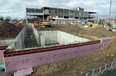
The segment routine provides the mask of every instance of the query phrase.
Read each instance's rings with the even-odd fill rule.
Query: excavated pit
[[[34,32],[36,39],[36,41],[40,48],[41,47],[48,47],[53,46],[66,45],[78,43],[81,43],[91,41],[90,39],[84,38],[77,36],[76,36],[72,34],[68,33],[56,30],[52,31],[38,31],[35,29],[34,28],[35,32]]]

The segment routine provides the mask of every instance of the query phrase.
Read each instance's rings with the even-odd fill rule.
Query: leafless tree
[[[2,21],[4,21],[4,17],[1,16],[0,19]]]
[[[11,21],[11,17],[9,16],[8,15],[5,19],[6,23],[7,22]]]

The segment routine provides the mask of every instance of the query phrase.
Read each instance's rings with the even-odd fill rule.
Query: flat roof
[[[56,7],[43,7],[39,8],[35,7],[36,8],[32,7],[26,7],[27,9],[31,8],[29,9],[39,9],[48,8],[49,10],[49,8],[53,9],[51,8],[56,9],[60,9],[69,10],[73,10],[80,11],[75,9],[75,8],[70,9],[72,8],[68,9],[68,8]],[[96,12],[85,11],[84,9],[85,12],[89,12],[89,14],[95,14]],[[78,8],[80,8],[79,6]]]

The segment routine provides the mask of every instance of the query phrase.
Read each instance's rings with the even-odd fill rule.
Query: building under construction
[[[93,12],[85,11],[84,8],[80,8],[79,6],[79,8],[69,9],[59,8],[47,7],[43,7],[39,9],[40,8],[28,8],[27,6],[26,11],[26,15],[29,16],[36,16],[41,18],[41,20],[45,21],[43,20],[47,20],[45,19],[49,16],[53,19],[53,23],[57,23],[55,24],[59,23],[64,24],[67,22],[74,22],[78,20],[93,19],[94,17],[93,13],[94,14],[97,12]]]
[[[0,68],[2,71],[0,72],[0,76],[11,76],[11,75],[16,76],[24,76],[32,74],[35,70],[33,69],[46,64],[56,63],[54,62],[59,62],[67,60],[78,57],[86,57],[94,53],[100,53],[101,48],[102,49],[111,43],[114,38],[114,34],[110,32],[106,30],[106,32],[103,31],[103,29],[100,31],[99,29],[103,27],[98,27],[97,29],[97,33],[101,35],[102,37],[97,36],[95,31],[95,28],[91,30],[86,30],[82,27],[78,25],[72,26],[57,26],[53,28],[43,28],[43,27],[38,29],[38,28],[34,26],[35,25],[31,23],[27,23],[19,33],[16,37],[15,39],[7,41],[5,39],[4,41],[2,40],[0,41],[2,46],[0,46]],[[52,17],[55,21],[59,20],[63,21],[64,20],[71,20],[86,19],[90,19],[94,17],[90,17],[92,13],[96,13],[94,12],[89,12],[83,11],[85,10],[81,8],[73,10],[66,9],[61,9],[46,7],[41,8],[43,9],[27,8],[27,16],[36,16],[42,18],[43,20],[47,18],[47,16],[52,16]],[[85,72],[86,71],[82,71],[81,76],[98,76],[102,73],[103,73],[109,69],[113,69],[114,66],[116,69],[116,61],[115,61],[109,64],[105,64],[105,66],[103,66],[93,69],[91,69]],[[89,33],[90,36],[87,35],[87,32],[83,33],[79,33],[80,30],[80,32],[83,30],[88,31],[92,33],[92,35]],[[108,35],[105,37],[106,33],[110,35],[113,34],[110,38]],[[76,15],[76,12],[78,12],[78,15]],[[92,64],[87,64],[90,65],[94,65]],[[81,35],[83,36],[79,36],[79,34]],[[4,45],[4,43],[6,44],[8,45]],[[101,61],[99,64],[101,65]],[[96,58],[94,61],[97,60]],[[73,13],[70,12],[72,11]],[[77,65],[80,66],[82,65]],[[53,11],[54,9],[54,13]]]

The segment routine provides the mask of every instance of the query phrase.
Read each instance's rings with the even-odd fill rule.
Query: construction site
[[[1,21],[0,24],[0,76],[100,76],[106,72],[110,70],[116,69],[116,51],[115,53],[116,47],[116,19],[111,19],[111,24],[108,23],[108,19],[104,19],[94,20],[96,12],[86,11],[82,8],[67,9],[61,8],[44,7],[42,8],[31,8],[27,7],[26,10],[26,18],[15,24],[10,23]]]

